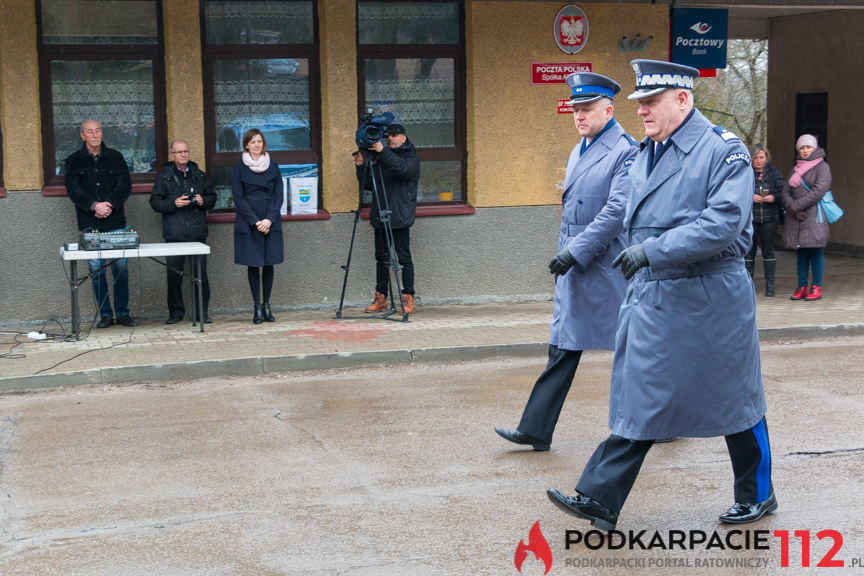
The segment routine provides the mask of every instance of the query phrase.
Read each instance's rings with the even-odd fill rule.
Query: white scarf
[[[257,160],[253,160],[251,156],[248,152],[242,152],[242,163],[255,173],[263,173],[270,167],[270,158],[268,153],[266,152],[259,156]]]

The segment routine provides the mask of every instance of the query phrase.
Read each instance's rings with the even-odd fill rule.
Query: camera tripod
[[[377,155],[366,151],[364,161],[362,181],[358,196],[358,206],[354,213],[354,219],[348,255],[346,264],[340,267],[345,271],[343,280],[339,306],[336,313],[335,319],[366,319],[375,318],[396,321],[407,322],[408,318],[402,297],[402,289],[400,277],[401,266],[395,247],[389,202],[385,189],[382,170],[377,160]],[[393,278],[388,281],[388,286],[390,309],[380,314],[368,314],[361,316],[343,316],[343,309],[344,302],[359,217],[363,202],[363,190],[367,181],[371,181],[374,202],[377,209],[378,219],[385,233],[386,246],[390,272]],[[395,283],[401,317],[390,317],[397,313],[393,288]]]

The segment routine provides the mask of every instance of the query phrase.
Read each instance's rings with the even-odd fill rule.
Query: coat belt
[[[656,271],[650,267],[641,269],[635,277],[644,281],[694,277],[713,273],[731,271],[740,269],[744,269],[743,259],[730,259],[707,262],[703,262]]]

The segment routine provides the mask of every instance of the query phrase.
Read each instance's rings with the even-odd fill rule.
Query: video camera
[[[387,136],[389,126],[394,122],[394,114],[390,112],[386,112],[376,115],[367,114],[363,116],[363,122],[359,127],[356,133],[356,143],[362,149],[367,149]]]

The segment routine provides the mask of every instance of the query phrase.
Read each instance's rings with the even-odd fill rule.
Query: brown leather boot
[[[403,294],[402,297],[403,305],[404,309],[404,313],[409,314],[414,313],[414,296],[410,294]]]
[[[375,299],[370,305],[365,308],[365,313],[373,313],[383,311],[388,309],[387,298],[387,294],[376,291]]]

